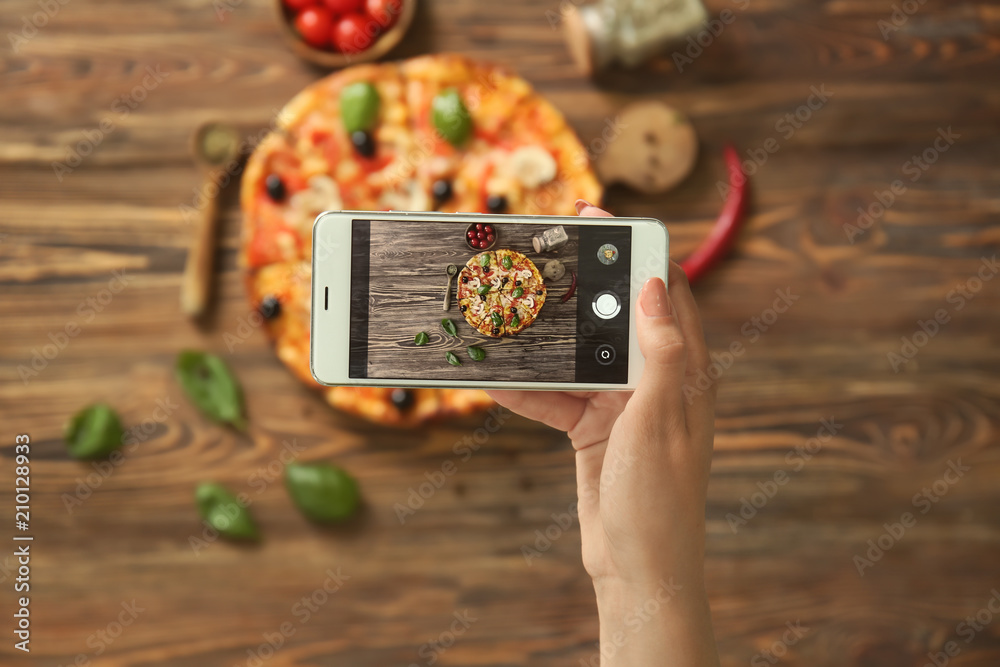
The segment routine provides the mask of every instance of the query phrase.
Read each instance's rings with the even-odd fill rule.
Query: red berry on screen
[[[485,225],[483,229],[487,234],[491,234],[493,233],[493,229],[491,225]]]
[[[332,36],[332,42],[341,53],[355,53],[360,52],[368,48],[372,42],[374,31],[368,29],[372,25],[371,20],[355,13],[345,15],[333,25]]]
[[[325,7],[313,6],[305,9],[298,14],[294,22],[295,27],[305,42],[312,46],[319,48],[325,47],[329,42],[332,19],[330,12]]]
[[[317,0],[283,0],[283,4],[294,13],[296,13],[312,5],[317,4]]]
[[[333,13],[338,15],[361,11],[364,1],[364,0],[321,0]]]
[[[476,234],[475,231],[471,230],[470,229],[467,233],[467,237],[471,239],[474,238],[476,238]]]
[[[495,240],[495,236],[492,234],[487,234],[486,238],[487,242],[491,243]]]
[[[401,13],[403,0],[365,0],[365,9],[368,15],[372,17],[382,28],[387,28],[395,22]]]
[[[476,237],[481,240],[485,238],[486,235],[481,231],[480,231],[476,233]]]
[[[475,226],[475,227],[477,231],[481,231],[483,230],[483,226],[481,223],[477,223]]]

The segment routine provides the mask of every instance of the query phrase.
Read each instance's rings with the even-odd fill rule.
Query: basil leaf
[[[452,351],[448,351],[445,356],[447,360],[450,364],[454,366],[458,366],[463,365],[461,361]]]
[[[511,269],[512,265],[512,261],[510,257],[505,256],[501,261],[501,263],[504,269]]]
[[[524,292],[523,288],[519,287],[516,287],[511,295],[515,298],[517,298],[522,297]]]
[[[64,429],[64,436],[67,448],[71,456],[78,459],[93,459],[106,457],[121,446],[124,433],[119,417],[108,404],[98,403],[84,408],[73,416]]]
[[[445,332],[452,336],[456,336],[458,335],[456,327],[454,323],[451,319],[445,318],[441,320],[441,325]]]
[[[429,341],[429,337],[427,333],[423,332],[419,332],[414,339],[414,344],[417,346],[421,346],[426,345]]]
[[[480,266],[484,268],[489,266],[490,262],[490,254],[484,254],[480,257],[479,262]]]
[[[472,123],[470,114],[457,89],[451,88],[436,95],[432,102],[431,115],[432,123],[439,134],[450,143],[457,146],[465,142],[472,133]]]
[[[195,499],[200,515],[207,524],[227,538],[255,540],[259,539],[259,530],[248,509],[237,497],[220,484],[213,482],[203,482],[196,488]]]
[[[486,353],[482,348],[474,346],[468,346],[467,349],[468,354],[471,359],[475,361],[481,361],[485,359]]]
[[[340,95],[340,111],[342,120],[348,134],[358,131],[368,130],[374,125],[378,115],[380,100],[378,92],[372,82],[360,81],[344,87]]]
[[[344,470],[328,463],[289,463],[285,469],[285,481],[286,487],[294,503],[305,516],[313,521],[330,522],[342,521],[355,516],[360,504],[360,496],[356,480]]]
[[[500,313],[496,312],[492,312],[491,315],[492,322],[495,327],[503,327],[503,318]]]
[[[512,318],[511,323],[511,327],[515,327],[519,326],[520,322],[520,320],[519,316],[515,313]]]
[[[491,289],[491,285],[486,284],[488,285],[482,285],[477,289],[477,293],[480,295],[484,295],[488,293]]]
[[[243,397],[242,390],[238,382],[222,359],[212,354],[193,350],[185,350],[178,355],[175,370],[177,378],[188,397],[205,416],[217,422],[229,424],[240,430],[245,430],[247,425],[243,410]]]

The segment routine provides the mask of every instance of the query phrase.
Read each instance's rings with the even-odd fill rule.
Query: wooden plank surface
[[[371,223],[368,377],[430,379],[487,379],[497,381],[523,381],[574,382],[576,367],[576,295],[564,303],[559,302],[570,282],[569,273],[578,267],[578,229],[566,225],[569,240],[563,248],[542,254],[534,252],[530,240],[552,226],[547,224],[499,224],[495,250],[506,248],[528,255],[540,271],[551,258],[565,263],[568,272],[561,281],[547,285],[549,294],[535,321],[516,336],[493,339],[478,332],[466,320],[457,303],[457,276],[452,285],[452,308],[445,313],[442,308],[447,281],[446,268],[452,262],[461,269],[476,253],[464,241],[465,226],[446,223],[421,222],[419,227],[404,228],[397,223]],[[487,353],[486,361],[472,363],[464,348],[477,345]],[[446,317],[453,321],[459,334],[457,338],[443,332],[440,321]],[[451,366],[445,359],[445,351],[453,351],[464,362],[460,367]],[[427,332],[430,340],[424,347],[414,346],[414,336],[421,331]]]
[[[11,533],[13,434],[29,432],[33,443],[32,655],[16,655],[6,618],[0,663],[14,665],[314,666],[490,665],[577,665],[594,657],[597,627],[591,584],[579,564],[579,531],[574,522],[530,565],[522,556],[574,501],[573,457],[564,436],[512,416],[488,434],[487,414],[400,433],[338,415],[292,379],[254,327],[235,260],[240,219],[231,187],[224,200],[215,307],[203,328],[186,322],[176,300],[191,227],[183,215],[201,181],[188,153],[188,136],[205,119],[238,121],[249,138],[268,125],[275,110],[321,73],[297,60],[283,44],[266,0],[232,1],[220,15],[210,2],[67,1],[16,52],[10,40],[42,8],[32,0],[0,0],[0,92],[0,419],[1,523]],[[640,70],[607,72],[594,82],[579,78],[556,28],[560,3],[426,1],[395,57],[450,50],[502,62],[520,71],[563,112],[589,146],[626,101],[656,97],[686,111],[700,135],[701,156],[692,176],[676,192],[654,198],[611,187],[604,203],[617,214],[660,217],[668,222],[673,256],[684,257],[707,232],[720,206],[721,146],[731,140],[750,161],[771,137],[780,149],[753,163],[753,213],[732,256],[696,289],[709,342],[723,371],[708,509],[708,585],[724,665],[921,667],[953,640],[961,652],[947,664],[984,667],[1000,664],[1000,622],[987,606],[1000,584],[1000,338],[1000,280],[974,282],[1000,247],[1000,12],[995,3],[927,0],[884,38],[879,26],[901,2],[852,0],[708,1],[713,16],[731,8],[735,18],[679,73],[669,53]],[[367,507],[357,524],[335,531],[312,528],[292,508],[279,480],[286,455],[336,461],[358,475]],[[222,353],[245,385],[252,428],[244,436],[210,425],[183,399],[170,365],[184,346]],[[138,443],[111,472],[67,459],[60,434],[67,416],[95,399],[115,404]],[[191,490],[200,479],[216,479],[248,494],[267,540],[257,548],[213,542],[200,550]],[[860,575],[856,563],[906,511],[917,521]],[[899,178],[907,189],[852,242],[846,231]],[[948,128],[960,136],[915,181],[903,170]],[[903,364],[891,357],[941,309],[949,319]],[[829,100],[795,127],[779,124],[825,85]],[[3,609],[13,609],[14,560],[0,550]],[[787,622],[809,628],[793,645],[781,645]],[[785,313],[771,313],[778,290],[796,297]],[[954,485],[939,482],[958,461],[969,469]],[[764,504],[762,497],[780,470],[789,476]],[[836,424],[834,437],[819,441],[824,418]],[[730,360],[722,354],[738,341],[744,351]]]

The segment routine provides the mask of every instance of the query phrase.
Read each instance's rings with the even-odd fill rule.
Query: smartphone
[[[310,370],[320,384],[338,386],[428,387],[576,390],[628,390],[636,386],[643,367],[633,316],[639,289],[649,277],[667,278],[668,236],[664,224],[652,218],[594,218],[456,213],[331,211],[320,214],[313,225]]]

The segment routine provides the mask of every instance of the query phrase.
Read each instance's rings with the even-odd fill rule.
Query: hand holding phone
[[[316,380],[327,385],[412,386],[586,390],[635,388],[643,366],[632,315],[639,287],[647,277],[666,277],[668,239],[664,226],[658,220],[637,218],[602,218],[598,221],[567,217],[424,213],[328,212],[318,217],[313,230],[311,369]]]

